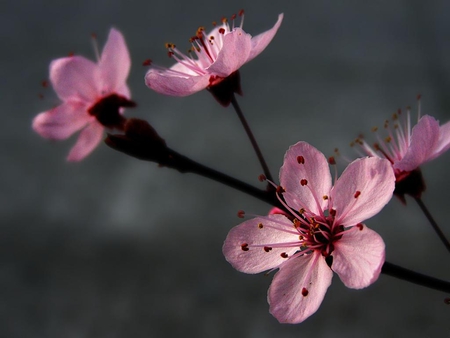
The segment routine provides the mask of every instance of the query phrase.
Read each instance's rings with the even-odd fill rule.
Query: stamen
[[[152,64],[152,60],[151,59],[147,59],[143,61],[142,65],[145,66],[150,66]]]
[[[97,39],[97,35],[94,33],[92,33],[91,36],[93,44],[93,46],[97,61],[98,63],[100,60],[100,55],[98,45]]]
[[[261,223],[259,223],[258,226],[259,229],[261,229],[265,226]]]

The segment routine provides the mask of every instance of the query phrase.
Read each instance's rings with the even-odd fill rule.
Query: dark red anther
[[[152,64],[152,60],[150,59],[145,59],[147,60],[143,61],[142,65],[145,66],[150,66]]]
[[[309,291],[304,287],[303,287],[301,292],[304,297],[306,297],[309,293]]]
[[[174,54],[175,53],[171,51],[167,51],[169,52],[167,53],[169,58],[171,58]]]
[[[284,252],[279,255],[283,258],[288,258],[288,254]]]
[[[266,246],[264,248],[265,253],[266,252],[268,252],[272,250],[272,247]]]
[[[361,223],[359,223],[356,225],[360,231],[362,231],[364,227],[365,226]]]
[[[42,87],[47,88],[49,84],[50,83],[46,80],[43,80],[41,83]]]
[[[307,185],[308,181],[306,179],[302,179],[300,182],[301,185],[303,186]]]
[[[237,216],[240,218],[244,218],[245,214],[246,213],[242,210],[240,210],[237,212]]]
[[[262,229],[264,227],[262,223],[259,223],[258,226],[259,229]]]
[[[277,186],[276,191],[278,194],[284,193],[285,191],[285,189],[281,186]]]
[[[235,20],[236,18],[236,14],[234,14],[231,16],[231,20]]]
[[[68,55],[68,57],[73,57],[74,56],[74,52],[69,52]]]
[[[330,156],[328,159],[328,163],[331,165],[336,165],[336,162],[334,156]]]
[[[448,305],[450,305],[450,297],[448,297],[444,299],[444,303]]]
[[[91,36],[93,39],[97,39],[97,34],[95,33],[91,33]]]
[[[303,156],[297,156],[297,162],[300,164],[304,164],[305,162],[305,160]]]
[[[334,217],[336,214],[336,210],[334,209],[330,209],[329,212],[330,215]]]
[[[213,27],[216,27],[217,23],[218,22],[214,21],[212,23]]]
[[[242,8],[238,13],[239,16],[243,16],[244,15],[244,11]]]
[[[241,243],[241,247],[242,251],[248,251],[249,250],[248,245],[247,243],[243,243],[242,245]]]
[[[354,197],[355,199],[359,197],[361,194],[361,192],[360,191],[356,191],[354,195]]]
[[[258,180],[261,182],[267,181],[265,180],[267,179],[266,176],[264,174],[262,174],[258,176]]]
[[[420,94],[417,95],[417,100],[420,100],[422,95]]]
[[[38,95],[39,99],[43,99],[44,97],[44,95],[40,93]]]
[[[220,28],[218,32],[221,34],[224,34],[225,33],[225,29],[224,28]]]

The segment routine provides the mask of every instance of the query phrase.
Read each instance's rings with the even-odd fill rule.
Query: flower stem
[[[273,182],[273,178],[267,165],[260,149],[248,124],[238,103],[234,94],[234,92],[231,99],[231,103],[237,114],[248,136],[256,154],[263,170],[265,176],[269,180]]]
[[[433,289],[445,292],[450,294],[450,282],[448,282],[431,277],[399,266],[386,261],[383,266],[381,272],[387,275],[406,281]]]
[[[449,252],[450,252],[450,243],[432,216],[428,209],[425,205],[420,197],[414,197],[415,200],[427,218],[434,230],[437,234]]]

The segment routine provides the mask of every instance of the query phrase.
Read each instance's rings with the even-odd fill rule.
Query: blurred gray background
[[[233,270],[223,257],[220,249],[229,229],[240,222],[235,213],[241,208],[250,213],[265,214],[270,206],[234,190],[190,174],[182,174],[125,156],[102,145],[89,158],[75,165],[64,161],[76,138],[57,143],[44,140],[30,129],[33,116],[59,103],[51,88],[41,88],[41,81],[47,79],[50,60],[74,52],[95,60],[90,34],[96,32],[102,48],[111,25],[122,31],[129,47],[133,63],[128,83],[139,106],[126,114],[147,119],[172,148],[210,166],[263,188],[256,178],[262,172],[232,108],[222,109],[206,91],[183,99],[161,96],[145,88],[143,60],[151,58],[159,65],[171,66],[164,47],[166,41],[188,49],[188,39],[201,24],[210,29],[210,23],[245,8],[245,30],[254,35],[272,26],[281,11],[286,17],[275,39],[261,55],[241,69],[243,96],[238,98],[275,177],[288,147],[303,139],[330,156],[336,146],[349,157],[354,155],[347,145],[356,135],[384,122],[398,108],[411,105],[416,113],[416,95],[422,93],[422,114],[430,114],[444,122],[450,119],[450,2],[446,1],[212,1],[19,1],[6,0],[0,12],[2,121],[0,135],[2,141],[0,265],[0,336],[5,338],[58,337],[307,337],[447,337],[450,333],[450,307],[442,302],[448,295],[382,275],[376,284],[361,291],[346,289],[336,275],[319,311],[301,325],[281,325],[269,313],[265,294],[273,276],[246,275]],[[395,198],[381,213],[366,223],[386,239],[387,260],[450,281],[449,256],[412,199],[405,208]],[[448,219],[450,153],[422,167],[428,187],[423,199],[449,237]]]

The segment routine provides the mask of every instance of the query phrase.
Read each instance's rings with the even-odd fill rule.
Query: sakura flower
[[[379,212],[391,199],[394,186],[395,177],[387,160],[369,157],[356,160],[348,166],[333,186],[327,160],[322,153],[307,143],[299,142],[287,151],[280,173],[281,186],[277,190],[284,198],[279,200],[284,204],[288,216],[277,213],[266,216],[260,216],[242,223],[230,230],[223,247],[223,252],[228,262],[239,271],[253,274],[267,270],[280,269],[275,275],[268,292],[268,301],[270,305],[270,311],[281,323],[300,323],[314,313],[318,309],[331,282],[334,271],[348,288],[358,289],[366,287],[377,281],[385,258],[385,246],[383,240],[377,233],[361,223]]]
[[[441,126],[437,120],[431,116],[425,115],[420,118],[420,104],[419,106],[418,121],[411,131],[410,114],[410,109],[407,110],[406,115],[402,114],[400,110],[392,118],[393,125],[386,119],[384,126],[389,135],[384,139],[377,135],[378,142],[371,146],[361,137],[357,138],[353,144],[357,144],[361,146],[362,154],[387,159],[391,162],[396,178],[396,187],[395,194],[405,203],[405,193],[420,199],[421,193],[425,190],[425,186],[420,169],[421,165],[436,158],[446,152],[450,147],[450,121]],[[377,127],[372,130],[377,132]]]
[[[105,46],[97,64],[81,56],[73,56],[61,58],[52,61],[50,65],[50,80],[57,95],[63,102],[58,106],[40,114],[35,117],[32,124],[33,129],[43,137],[57,140],[66,139],[76,132],[81,130],[78,140],[66,159],[72,161],[79,161],[86,157],[101,141],[104,128],[113,128],[122,129],[125,120],[122,116],[123,107],[132,107],[136,105],[130,99],[130,92],[126,83],[131,63],[129,53],[122,34],[115,29],[111,29]]]
[[[267,31],[253,37],[242,29],[243,23],[243,10],[239,14],[242,18],[240,27],[234,27],[235,14],[233,18],[233,23],[231,27],[226,19],[222,19],[222,24],[214,28],[210,33],[206,34],[204,27],[200,27],[190,41],[192,45],[187,55],[183,53],[173,44],[166,44],[169,56],[175,59],[177,63],[168,69],[156,66],[151,67],[144,78],[148,87],[162,94],[174,96],[188,96],[206,88],[211,91],[218,101],[226,107],[230,102],[230,96],[234,93],[241,94],[238,69],[246,63],[252,60],[264,50],[272,40],[281,24],[284,14],[279,15],[277,21],[273,27]]]

